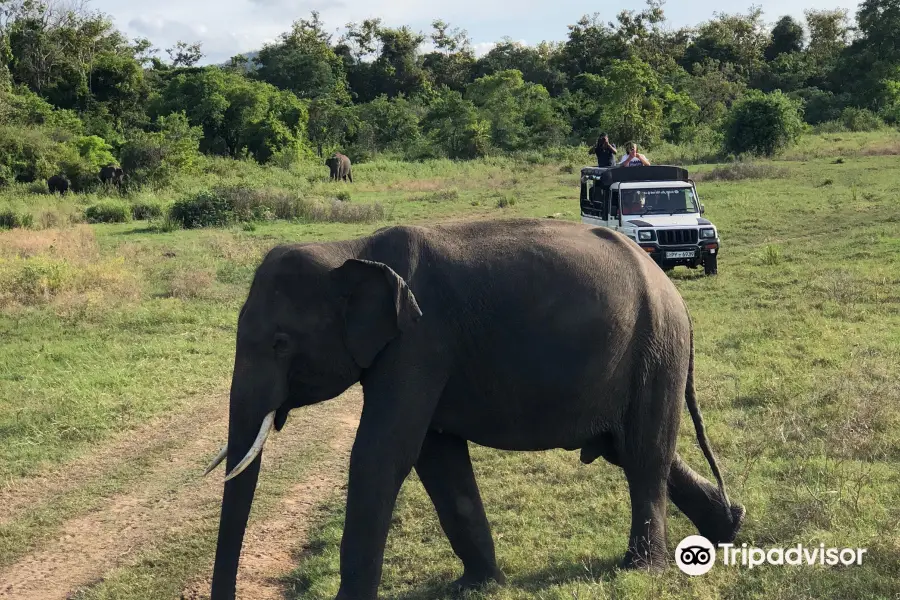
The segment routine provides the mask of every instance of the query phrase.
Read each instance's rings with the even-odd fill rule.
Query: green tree
[[[514,70],[521,72],[525,81],[542,85],[546,89],[554,96],[561,94],[566,86],[567,76],[555,65],[561,61],[558,57],[561,50],[559,46],[548,43],[542,43],[536,46],[528,46],[505,37],[481,58],[477,61],[476,70],[477,78],[495,74],[503,71]]]
[[[715,18],[699,26],[682,59],[682,67],[693,73],[694,65],[704,63],[708,58],[720,63],[733,65],[735,70],[745,81],[753,77],[763,63],[765,49],[770,39],[762,21],[762,10],[753,6],[746,15],[716,13]]]
[[[444,155],[454,159],[475,158],[487,154],[490,147],[489,123],[478,118],[478,111],[472,102],[466,99],[458,92],[451,90],[443,90],[431,105],[422,122],[423,131],[427,136],[431,146]]]
[[[311,19],[301,19],[295,22],[290,32],[283,33],[278,42],[266,45],[253,60],[257,68],[253,73],[254,77],[280,88],[290,90],[302,99],[313,99],[329,95],[346,88],[346,80],[342,61],[331,46],[331,36],[324,31],[324,26],[317,12],[313,11]]]
[[[138,184],[166,185],[178,174],[190,172],[196,167],[199,157],[199,142],[202,135],[201,128],[191,126],[186,116],[182,112],[160,117],[155,122],[155,130],[150,132],[138,131],[130,135],[121,152],[121,164],[124,170],[129,173],[130,180]]]
[[[570,25],[567,39],[554,61],[559,69],[572,79],[583,73],[601,74],[611,61],[626,55],[626,48],[623,39],[617,34],[612,25],[601,21],[597,13],[590,16],[584,16],[574,25]]]
[[[472,101],[486,121],[490,123],[491,138],[493,146],[505,150],[522,150],[527,148],[553,146],[561,143],[568,133],[568,127],[561,117],[556,114],[548,92],[543,86],[524,81],[521,71],[509,70],[477,79],[467,88],[466,98]]]
[[[806,35],[802,24],[798,22],[792,17],[788,15],[780,18],[776,23],[771,32],[771,40],[765,51],[765,56],[766,60],[771,61],[784,54],[798,53],[803,50]]]
[[[191,125],[201,127],[203,132],[201,147],[202,151],[238,157],[244,152],[250,152],[262,163],[290,145],[300,149],[307,147],[307,129],[308,115],[306,106],[290,91],[282,90],[263,82],[250,80],[240,75],[214,67],[175,73],[152,105],[150,114],[163,115],[184,112]]]
[[[169,55],[170,61],[170,65],[175,68],[182,67],[193,67],[203,58],[202,45],[201,41],[190,44],[180,40],[171,48],[167,48],[165,52]]]
[[[374,101],[356,106],[356,121],[359,125],[354,146],[358,149],[370,154],[380,151],[404,151],[415,144],[420,136],[419,123],[420,117],[418,107],[402,96],[390,99],[385,96],[379,96]]]
[[[726,121],[725,134],[725,146],[727,151],[738,155],[746,153],[757,155],[770,156],[794,142],[803,129],[802,111],[798,102],[779,91],[768,94],[753,90],[733,105]]]

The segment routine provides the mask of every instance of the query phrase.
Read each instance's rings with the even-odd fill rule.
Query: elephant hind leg
[[[494,544],[472,467],[466,440],[455,436],[429,431],[422,446],[415,468],[418,475],[435,506],[441,526],[448,538],[454,551],[464,564],[464,574],[452,585],[457,589],[476,588],[490,581],[505,583],[505,577],[496,562]]]
[[[628,548],[622,566],[626,568],[650,569],[655,571],[664,569],[668,562],[667,538],[668,478],[674,456],[683,391],[679,390],[661,368],[657,374],[651,374],[648,385],[636,390],[623,423],[624,434],[615,438],[613,457],[619,462],[628,481],[632,512],[631,529]]]
[[[668,478],[668,493],[673,502],[696,526],[700,534],[708,539],[714,544],[733,542],[744,520],[745,510],[743,506],[736,504],[726,506],[718,487],[694,471],[676,453]]]

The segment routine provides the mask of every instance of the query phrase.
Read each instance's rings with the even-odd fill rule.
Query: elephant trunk
[[[248,389],[245,381],[240,381],[237,372],[232,384],[227,449],[226,472],[235,476],[225,480],[211,590],[211,600],[233,600],[235,596],[238,565],[249,515],[252,505],[259,474],[262,454],[262,443],[271,428],[274,415],[265,408],[265,404],[252,401],[257,399],[259,389]],[[249,463],[245,460],[254,450],[258,451]]]

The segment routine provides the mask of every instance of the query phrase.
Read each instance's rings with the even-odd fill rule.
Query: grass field
[[[160,231],[158,221],[92,225],[71,223],[94,198],[57,200],[19,188],[0,193],[0,207],[32,215],[34,227],[0,232],[0,506],[0,598],[64,598],[72,590],[80,599],[199,598],[212,561],[221,479],[196,479],[224,436],[236,317],[259,257],[278,242],[347,238],[390,224],[523,216],[578,220],[577,169],[588,155],[573,152],[549,159],[489,159],[468,163],[370,163],[354,168],[354,184],[328,184],[312,166],[290,172],[213,160],[202,176],[128,201],[168,202],[216,183],[239,185],[326,201],[340,190],[349,191],[348,206],[379,206],[379,213],[358,209],[342,222],[264,222],[218,229]],[[471,595],[492,600],[586,598],[846,598],[898,600],[900,593],[900,385],[896,378],[900,341],[900,133],[810,136],[777,159],[742,168],[691,164],[702,201],[724,240],[717,278],[681,269],[672,274],[695,319],[698,398],[731,495],[749,511],[739,542],[758,546],[867,547],[862,566],[725,568],[691,579],[673,567],[661,575],[622,572],[614,568],[625,549],[630,514],[627,487],[620,470],[601,462],[585,467],[573,452],[511,453],[473,447],[473,460],[508,585]],[[294,414],[283,432],[269,441],[254,518],[259,534],[249,561],[266,572],[273,597],[328,599],[337,591],[345,451],[352,439],[352,398]],[[387,549],[381,594],[388,599],[444,598],[447,584],[461,573],[423,489],[413,475],[403,487]],[[686,418],[678,449],[698,471],[708,473]],[[671,550],[693,527],[673,507],[669,516]],[[650,158],[656,162],[697,159],[690,149],[671,149]],[[303,481],[325,481],[299,504],[294,501]]]

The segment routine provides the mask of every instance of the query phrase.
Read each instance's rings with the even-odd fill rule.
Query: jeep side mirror
[[[700,207],[700,213],[701,215],[705,213],[705,207],[701,202]]]

